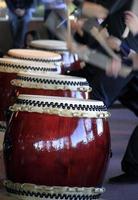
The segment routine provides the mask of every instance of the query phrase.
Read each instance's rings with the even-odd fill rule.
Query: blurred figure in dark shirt
[[[8,8],[9,20],[11,32],[12,38],[12,44],[13,42],[12,48],[22,48],[24,43],[24,38],[25,34],[28,30],[28,26],[30,21],[31,15],[31,8],[33,4],[33,0],[5,0],[6,3]]]

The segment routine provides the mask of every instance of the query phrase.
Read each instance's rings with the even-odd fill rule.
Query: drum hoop
[[[65,90],[77,91],[84,92],[89,92],[93,90],[89,87],[87,81],[83,82],[73,81],[55,80],[36,78],[26,77],[19,77],[19,80],[17,76],[17,79],[12,80],[11,83],[13,85],[18,87],[27,88],[45,89],[47,89],[58,90],[56,89]],[[28,80],[26,79],[28,78]],[[25,79],[27,80],[24,80]]]
[[[31,58],[22,56],[18,56],[14,55],[14,56],[10,54],[8,54],[9,57],[19,59],[33,61],[37,62],[41,62],[44,63],[42,62],[46,63],[50,63],[53,62],[51,63],[55,62],[53,63],[58,62],[62,62],[62,58],[58,59],[50,59],[48,60],[44,58],[39,58],[41,59],[37,58]]]
[[[8,180],[4,180],[4,185],[7,191],[13,195],[21,196],[26,194],[29,199],[29,195],[32,199],[33,195],[35,199],[36,198],[39,197],[37,198],[56,199],[63,199],[63,197],[68,200],[70,199],[74,200],[78,198],[80,199],[84,198],[91,199],[97,199],[105,192],[105,188],[101,187],[102,188],[90,187],[77,187],[59,186],[50,186],[38,185],[26,183],[22,184],[13,182]]]
[[[16,103],[12,106],[9,109],[14,112],[20,112],[18,111],[24,112],[28,112],[33,113],[31,112],[42,113],[46,113],[52,115],[56,115],[66,117],[70,117],[89,118],[108,118],[110,115],[105,106],[105,105],[96,106],[94,105],[88,105],[74,104],[74,105],[70,103],[70,104],[57,102],[53,102],[52,99],[49,103],[48,101],[43,102],[38,100],[36,101],[32,99],[33,100],[25,99],[20,99],[19,96]],[[50,96],[49,98],[51,98]],[[81,113],[80,111],[81,109]]]
[[[35,71],[48,72],[52,72],[56,73],[57,71],[57,74],[59,69],[57,68],[61,66],[59,66],[56,64],[54,64],[58,67],[53,66],[55,67],[46,66],[48,67],[35,67],[30,65],[26,66],[22,64],[21,65],[19,64],[14,63],[16,64],[11,63],[1,62],[0,63],[0,72],[7,72],[11,73],[16,72],[14,73],[18,72],[17,73],[21,71],[23,72],[23,71],[25,72],[29,70],[29,71],[31,70]]]
[[[63,52],[63,53],[67,51],[67,52],[69,51],[66,44],[66,41],[58,40],[34,40],[30,43],[30,47],[34,49],[45,50],[50,51],[54,51],[54,52],[58,51],[59,52]],[[52,45],[49,44],[53,43],[52,44]]]
[[[70,52],[69,51],[68,49],[59,49],[57,48],[53,49],[41,47],[37,47],[30,45],[32,49],[44,50],[53,52],[58,53]]]

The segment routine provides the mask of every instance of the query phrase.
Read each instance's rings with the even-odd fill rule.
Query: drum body
[[[6,177],[5,176],[5,170],[3,156],[3,143],[5,131],[5,127],[4,126],[2,130],[1,127],[2,129],[1,124],[0,122],[0,186],[1,184]]]
[[[72,188],[102,187],[103,180],[108,163],[110,147],[110,137],[108,123],[107,119],[87,117],[75,116],[75,112],[72,116],[68,115],[68,109],[73,103],[69,104],[63,100],[58,98],[56,102],[52,103],[53,101],[49,102],[48,110],[45,113],[37,112],[42,105],[46,104],[46,102],[38,101],[38,99],[30,101],[25,105],[25,100],[22,101],[24,109],[18,105],[22,111],[18,111],[14,113],[7,131],[4,143],[4,151],[7,179],[13,182],[9,184],[6,182],[6,187],[9,192],[14,183],[19,183],[14,192],[18,193],[16,190],[18,190],[23,183],[29,183],[41,186],[42,185],[49,187],[58,187],[63,188],[67,187]],[[55,113],[60,106],[61,106],[64,111],[60,110],[59,114]],[[33,105],[35,105],[38,104],[37,110],[33,109]],[[81,107],[77,106],[80,113]],[[49,106],[53,105],[53,110]],[[72,111],[75,107],[71,107]],[[83,109],[86,105],[82,106]],[[64,110],[65,106],[67,110]]]
[[[75,77],[60,75],[45,75],[36,74],[38,75],[25,73],[21,73],[17,75],[17,78],[11,81],[12,85],[14,85],[16,89],[15,90],[16,96],[18,96],[20,94],[26,94],[39,95],[50,96],[69,97],[83,99],[88,99],[89,97],[89,93],[91,90],[87,81],[83,78]]]
[[[8,107],[11,103],[12,101],[11,97],[12,97],[14,93],[13,92],[13,87],[10,83],[11,80],[15,78],[16,78],[16,73],[12,73],[0,72],[0,97],[1,95],[0,102],[0,121],[4,121],[5,117],[4,118],[4,113]]]

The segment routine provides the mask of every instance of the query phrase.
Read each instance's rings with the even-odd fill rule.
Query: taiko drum
[[[9,124],[4,141],[4,154],[7,180],[5,182],[5,186],[8,192],[15,196],[31,199],[33,198],[40,199],[51,199],[55,198],[64,199],[83,199],[98,199],[103,192],[102,184],[108,164],[110,149],[110,136],[108,122],[109,114],[104,104],[100,101],[84,100],[62,97],[49,97],[29,95],[20,95],[18,98],[16,103],[10,108],[13,112],[13,115]]]

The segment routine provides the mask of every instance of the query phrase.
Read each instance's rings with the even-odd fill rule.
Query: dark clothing
[[[24,46],[24,38],[27,31],[28,33],[30,19],[31,17],[31,11],[30,9],[33,4],[33,0],[6,0],[7,5],[9,10],[9,19],[11,34],[13,43],[12,48],[23,48]],[[16,8],[25,9],[25,14],[22,16],[21,17],[16,15],[15,12]]]
[[[125,23],[124,22],[124,12],[128,10],[131,10],[131,8],[134,2],[134,0],[87,0],[90,2],[94,2],[98,4],[100,4],[109,10],[109,14],[108,16],[102,24],[103,27],[106,27],[110,35],[114,35],[114,36],[119,38],[122,39],[122,34],[123,34],[126,27]],[[87,34],[84,30],[84,37],[80,37],[77,33],[75,36],[75,39],[79,42],[83,43],[84,44],[88,44],[88,46],[92,48],[96,46],[97,44],[93,38],[92,38],[88,32]],[[138,38],[136,37],[134,38],[131,32],[128,37],[125,40],[129,47],[137,52],[138,52]]]
[[[128,108],[134,112],[137,117],[138,115],[138,75],[134,76],[132,80],[128,82],[128,83],[124,89],[119,97],[119,99],[124,106]]]
[[[138,126],[137,126],[132,134],[128,143],[128,145],[124,156],[121,164],[122,165],[122,169],[123,171],[131,176],[134,176],[138,178]]]
[[[9,10],[10,9],[13,13],[14,10],[18,8],[25,9],[29,9],[33,4],[33,0],[5,0],[6,3]]]
[[[81,76],[86,78],[92,88],[91,99],[94,99],[103,101],[109,109],[111,107],[115,100],[119,99],[122,103],[124,105],[134,112],[138,117],[138,77],[136,73],[135,74],[131,73],[127,78],[123,78],[119,77],[115,79],[116,78],[106,76],[105,72],[101,70],[87,64],[86,68],[83,69],[77,72],[71,72],[71,74]],[[124,17],[124,13],[126,10],[130,10],[133,2],[133,0],[88,0],[91,2],[95,2],[100,4],[109,9],[109,15],[103,23],[102,25],[107,27],[110,34],[115,36],[121,39],[123,33],[125,29]],[[138,175],[138,158],[137,154],[138,142],[138,126],[132,135],[130,140],[124,157],[122,161],[122,168],[126,173]],[[99,49],[99,45],[97,45],[93,38],[88,34],[90,33],[85,33],[83,38],[75,36],[79,42],[86,44],[92,48]],[[125,45],[127,45],[129,49],[132,49],[138,52],[138,36],[135,37],[130,33],[128,37],[123,41]]]

